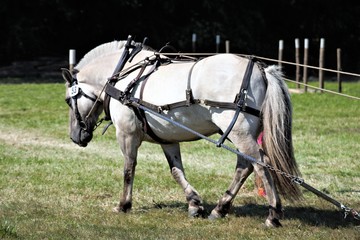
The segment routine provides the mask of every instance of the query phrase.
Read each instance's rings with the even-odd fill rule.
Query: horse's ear
[[[71,71],[65,68],[61,68],[63,79],[71,85],[74,80],[74,74],[76,74],[80,71],[76,69],[71,70]]]
[[[65,68],[61,68],[62,74],[63,79],[70,84],[72,83],[72,76],[71,72],[67,69]]]

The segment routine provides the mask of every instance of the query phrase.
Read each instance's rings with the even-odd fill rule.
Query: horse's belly
[[[218,132],[219,128],[211,121],[211,115],[208,108],[196,105],[189,107],[185,107],[179,108],[163,114],[166,117],[170,120],[180,124],[194,131],[203,135],[208,136]],[[162,139],[170,142],[174,142],[189,141],[199,139],[199,137],[189,131],[177,126],[169,121],[160,118],[147,113],[147,119],[150,126],[153,131],[158,137]]]

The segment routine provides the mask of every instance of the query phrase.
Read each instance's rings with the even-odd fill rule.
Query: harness
[[[118,76],[109,79],[104,91],[105,91],[106,95],[104,102],[104,110],[106,115],[105,119],[111,120],[109,106],[110,98],[113,98],[132,108],[138,118],[142,123],[143,131],[151,137],[156,142],[165,144],[169,143],[158,137],[152,130],[146,118],[144,110],[138,107],[140,105],[157,112],[160,113],[181,107],[188,107],[194,104],[201,104],[212,107],[232,109],[236,110],[233,119],[226,130],[218,141],[217,146],[219,147],[225,140],[235,124],[240,112],[247,113],[260,118],[260,111],[246,105],[247,93],[254,65],[256,62],[256,58],[250,57],[239,92],[235,97],[234,102],[221,102],[204,99],[194,99],[191,87],[191,80],[193,69],[201,60],[192,61],[194,63],[190,69],[188,76],[187,87],[185,94],[185,100],[173,103],[162,105],[156,105],[143,100],[142,98],[144,89],[149,76],[161,66],[170,64],[174,61],[167,58],[161,58],[160,55],[154,55],[154,58],[150,59],[149,58],[145,59],[143,64],[127,71]],[[134,71],[140,69],[140,70],[136,77],[128,84],[124,91],[115,88],[115,84],[120,81]],[[135,98],[133,95],[134,88],[140,86],[140,94],[139,98]],[[148,72],[144,74],[145,68],[151,66]]]
[[[67,104],[68,104],[70,108],[75,108],[73,109],[74,111],[75,117],[79,123],[80,127],[85,131],[89,131],[87,122],[87,118],[88,116],[83,119],[79,111],[77,101],[79,97],[83,96],[88,99],[96,103],[97,99],[88,95],[79,87],[78,82],[78,81],[73,73],[66,69],[62,68],[63,72],[63,76],[65,80],[66,79],[70,80],[69,92],[69,96],[65,100]],[[99,124],[97,124],[92,131],[94,131]],[[74,107],[72,106],[71,101],[75,102],[74,103]]]

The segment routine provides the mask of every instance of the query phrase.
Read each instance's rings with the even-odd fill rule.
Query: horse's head
[[[97,121],[103,109],[102,104],[98,101],[96,96],[90,85],[81,82],[76,78],[77,72],[76,70],[72,72],[66,69],[62,69],[62,73],[63,77],[66,82],[66,97],[65,99],[70,108],[69,112],[70,122],[70,127],[69,129],[70,137],[74,143],[78,144],[79,146],[86,147],[91,140],[93,136],[93,132],[97,125]]]

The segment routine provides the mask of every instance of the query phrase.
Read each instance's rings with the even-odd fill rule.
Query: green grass
[[[118,202],[122,185],[122,157],[115,139],[113,126],[104,137],[97,131],[91,144],[84,149],[72,144],[68,136],[68,108],[64,101],[64,84],[4,84],[0,87],[0,239],[359,239],[360,231],[359,221],[344,218],[336,207],[304,190],[305,201],[293,203],[284,202],[285,212],[282,229],[266,229],[262,225],[267,215],[267,202],[255,194],[253,179],[249,179],[235,200],[232,212],[226,218],[213,222],[203,219],[188,219],[187,214],[187,205],[181,189],[172,179],[165,159],[158,145],[144,143],[140,150],[134,189],[133,210],[130,214],[115,214],[110,211]],[[360,105],[359,101],[329,94],[308,93],[291,95],[294,108],[294,141],[295,153],[305,181],[354,209],[360,210],[360,124]],[[235,163],[233,154],[203,141],[182,144],[184,163],[188,179],[202,196],[207,210],[211,210],[232,179]],[[343,92],[360,98],[360,82],[344,83]],[[335,88],[334,83],[328,83],[329,88]]]

